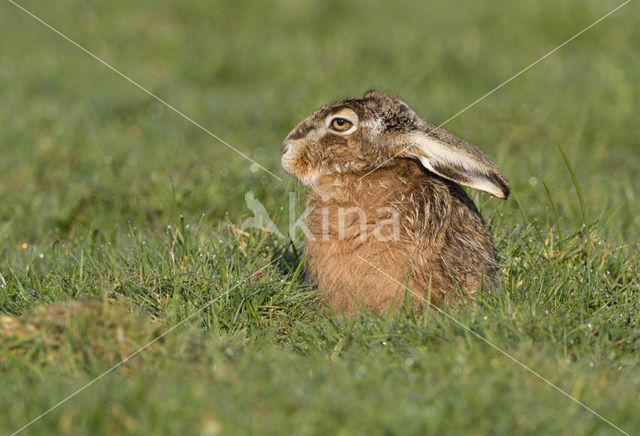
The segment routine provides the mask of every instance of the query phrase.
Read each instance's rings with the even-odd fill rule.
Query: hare
[[[420,118],[404,101],[373,90],[361,96],[322,107],[294,128],[284,141],[281,150],[281,164],[285,171],[310,187],[307,203],[305,262],[307,276],[336,313],[356,314],[362,306],[378,312],[395,311],[403,304],[406,288],[419,302],[439,305],[462,298],[470,298],[481,286],[492,283],[496,268],[496,253],[490,234],[473,202],[460,185],[482,190],[502,199],[508,198],[510,188],[500,169],[474,146]]]

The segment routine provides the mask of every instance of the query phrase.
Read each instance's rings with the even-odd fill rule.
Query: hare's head
[[[321,175],[340,174],[364,175],[379,168],[394,165],[398,158],[412,158],[420,161],[425,168],[438,175],[464,185],[485,191],[504,199],[510,194],[508,184],[498,167],[474,146],[423,120],[404,101],[376,91],[370,91],[362,96],[323,107],[296,126],[283,142],[281,162],[284,169],[304,183],[312,185]]]

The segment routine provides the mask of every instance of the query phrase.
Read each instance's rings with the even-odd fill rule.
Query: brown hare
[[[509,186],[497,166],[472,145],[423,120],[403,101],[380,92],[370,91],[362,96],[322,107],[294,128],[282,144],[281,164],[286,171],[311,188],[307,203],[306,230],[306,268],[308,276],[336,313],[355,314],[362,305],[376,311],[396,310],[403,301],[406,286],[419,301],[437,305],[460,298],[469,298],[481,285],[491,283],[496,270],[496,253],[490,234],[474,204],[459,184],[485,191],[504,200],[509,194]]]

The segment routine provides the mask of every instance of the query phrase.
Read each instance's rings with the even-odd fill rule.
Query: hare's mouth
[[[286,172],[293,176],[306,185],[312,185],[317,177],[318,171],[311,168],[310,169],[308,164],[305,164],[305,160],[302,149],[295,141],[287,141],[282,145],[281,166]]]
[[[314,185],[320,173],[319,171],[304,168],[294,163],[294,159],[290,159],[283,155],[281,160],[281,164],[284,170],[305,185],[310,186]]]
[[[295,166],[293,163],[294,160],[291,155],[292,153],[287,152],[287,153],[282,154],[281,159],[281,165],[284,170],[288,173],[294,176],[296,176],[295,171]]]
[[[286,141],[282,143],[281,154],[281,165],[285,171],[292,175],[296,176],[295,172],[296,162],[298,159],[298,148],[293,141]]]

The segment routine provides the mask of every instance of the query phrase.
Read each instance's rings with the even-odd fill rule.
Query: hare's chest
[[[411,264],[411,257],[415,250],[414,242],[403,237],[401,225],[391,211],[371,211],[350,207],[330,208],[310,211],[306,221],[308,232],[305,250],[307,274],[320,293],[327,296],[335,310],[352,311],[353,301],[364,301],[369,307],[387,307],[393,299],[398,286],[407,272]],[[369,263],[373,263],[379,268],[385,271],[385,275],[373,274]]]
[[[306,235],[308,243],[312,243],[316,241],[334,244],[345,249],[355,245],[382,243],[384,245],[389,242],[399,241],[402,237],[403,229],[402,217],[399,211],[390,205],[385,204],[374,207],[364,207],[355,203],[310,202],[307,211],[307,216],[305,222],[307,229]]]
[[[348,281],[363,267],[361,259],[375,259],[387,268],[397,272],[405,271],[410,262],[411,255],[415,252],[417,240],[409,237],[398,210],[388,206],[363,208],[355,204],[317,203],[309,206],[306,222],[306,244],[307,266],[312,276],[337,279],[339,276]]]

